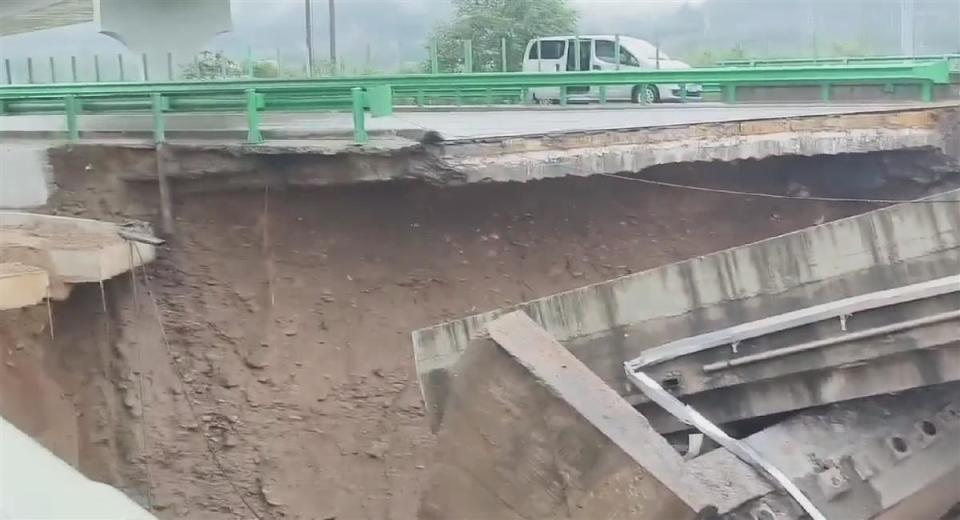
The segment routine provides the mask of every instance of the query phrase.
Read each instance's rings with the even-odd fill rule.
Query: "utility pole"
[[[312,78],[314,69],[314,57],[313,34],[312,0],[305,0],[305,26],[307,55],[307,76]]]
[[[916,55],[915,40],[915,31],[916,27],[915,18],[915,0],[900,0],[900,6],[901,10],[900,19],[900,50],[902,55],[911,56]]]
[[[337,62],[336,35],[336,19],[335,0],[329,0],[329,17],[330,59],[332,67],[335,69]]]
[[[808,0],[807,19],[807,23],[810,31],[811,45],[811,51],[814,58],[819,57],[818,27],[817,24],[817,7],[815,4],[815,0]]]

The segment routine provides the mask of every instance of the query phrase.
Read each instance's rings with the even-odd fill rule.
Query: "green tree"
[[[244,73],[243,68],[236,62],[227,57],[221,52],[214,53],[209,51],[202,51],[193,62],[184,66],[182,74],[185,79],[199,80],[222,79],[242,77]]]
[[[520,70],[526,43],[536,37],[576,33],[577,13],[570,5],[568,0],[452,0],[454,7],[454,16],[452,20],[439,23],[434,29],[430,41],[437,43],[440,70],[444,72],[463,71],[465,66],[463,40],[472,41],[473,57],[473,71],[478,72],[501,71],[501,38],[507,38],[507,66],[510,71]],[[428,60],[426,67],[428,71],[431,66]]]

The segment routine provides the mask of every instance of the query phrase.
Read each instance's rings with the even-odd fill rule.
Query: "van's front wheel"
[[[657,103],[660,101],[659,90],[655,85],[638,86],[633,87],[632,94],[632,103],[639,103],[643,102],[648,104]]]

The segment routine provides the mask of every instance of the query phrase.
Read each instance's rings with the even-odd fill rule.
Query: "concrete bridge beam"
[[[99,32],[115,39],[135,53],[148,55],[148,73],[151,78],[164,78],[167,72],[167,52],[182,56],[194,54],[216,35],[232,30],[231,0],[96,0],[94,4],[94,16]]]

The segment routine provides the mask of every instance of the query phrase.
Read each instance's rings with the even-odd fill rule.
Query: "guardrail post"
[[[680,102],[685,104],[688,100],[688,93],[687,89],[686,84],[681,84],[679,85],[680,91]]]
[[[258,96],[255,89],[245,89],[246,99],[246,111],[248,127],[248,133],[247,142],[250,144],[262,144],[264,140],[261,130],[261,118],[258,105]]]
[[[365,125],[365,96],[363,88],[359,87],[355,87],[351,89],[352,97],[352,111],[354,126],[354,134],[355,144],[367,144],[369,137]]]
[[[494,104],[493,101],[493,92],[491,88],[487,88],[485,91],[486,99],[486,104],[489,106]]]
[[[562,86],[561,88],[560,86],[560,105],[567,105],[568,101],[568,95],[567,88],[566,86]]]
[[[933,82],[929,81],[923,81],[921,84],[921,88],[922,100],[925,102],[930,102],[934,101],[934,97]]]
[[[604,84],[599,87],[599,101],[601,105],[605,105],[607,102],[607,88]]]
[[[78,74],[77,59],[75,55],[71,55],[71,71],[72,81],[75,83],[79,82]]]
[[[166,108],[165,100],[161,93],[151,93],[151,107],[153,122],[153,129],[154,143],[158,145],[166,142],[165,133],[165,126],[164,111]]]
[[[416,93],[416,103],[418,107],[423,107],[425,103],[425,95],[423,90],[419,89]]]
[[[32,57],[27,57],[27,68],[28,84],[35,84],[34,77],[33,62]]]
[[[738,98],[737,93],[737,84],[727,84],[723,86],[724,96],[726,103],[733,104],[737,103]]]
[[[101,76],[100,63],[99,57],[96,53],[93,57],[94,62],[94,66],[95,80],[98,84],[101,80]]]
[[[6,84],[13,85],[13,79],[11,63],[10,59],[4,59],[4,66],[6,77]]]
[[[72,95],[67,95],[64,100],[65,104],[66,118],[68,138],[70,142],[74,143],[79,141],[80,135],[78,124],[78,119],[80,107],[76,96]]]
[[[821,101],[826,102],[831,101],[832,95],[832,85],[829,83],[822,83],[821,86]]]
[[[432,40],[430,49],[431,69],[431,73],[435,75],[439,73],[439,67],[438,44],[436,40]]]
[[[50,56],[49,61],[50,73],[51,83],[57,83],[56,65],[54,56]]]
[[[463,40],[464,62],[464,68],[466,73],[473,73],[473,61],[472,40]]]

